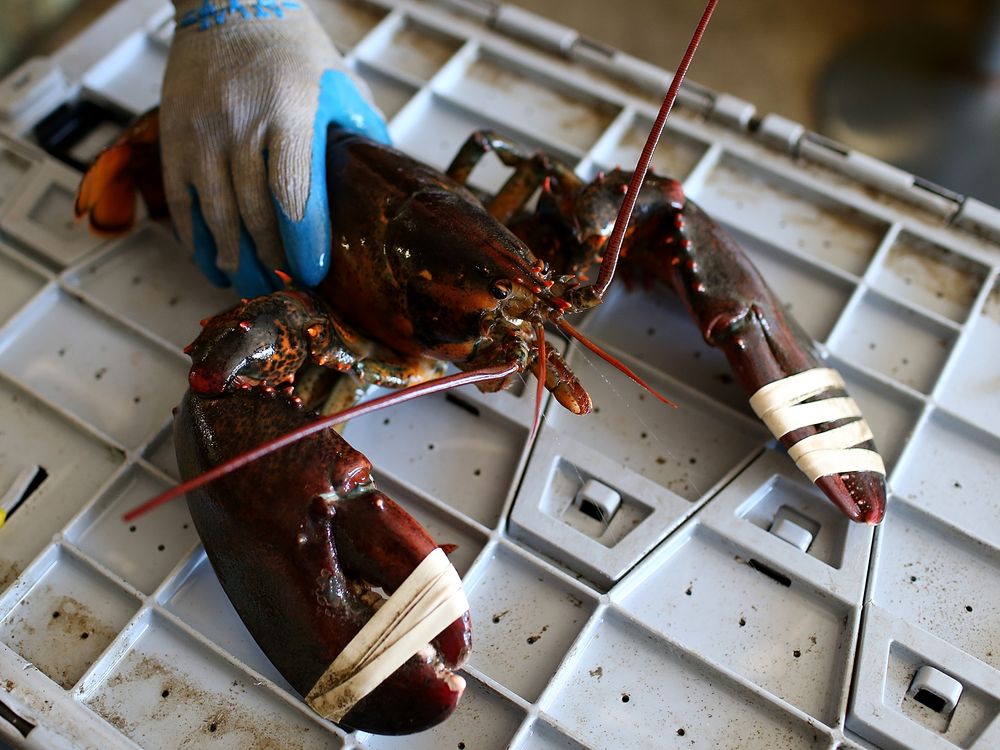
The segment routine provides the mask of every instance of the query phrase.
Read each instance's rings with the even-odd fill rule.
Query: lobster
[[[379,733],[417,732],[447,717],[465,686],[457,673],[472,643],[468,608],[442,548],[371,481],[371,465],[328,425],[437,389],[473,382],[484,391],[499,390],[530,369],[538,380],[535,426],[543,387],[564,407],[579,415],[591,411],[590,397],[559,353],[545,344],[544,323],[551,322],[645,386],[636,375],[579,334],[563,316],[599,305],[616,265],[618,246],[629,274],[647,274],[678,290],[709,343],[722,347],[762,416],[815,473],[818,485],[853,519],[877,524],[885,510],[884,476],[866,425],[831,370],[825,370],[742,252],[682,191],[679,183],[638,170],[630,188],[618,171],[585,185],[564,165],[541,154],[529,155],[493,133],[474,133],[445,174],[356,134],[331,128],[326,151],[334,271],[313,291],[289,286],[203,321],[203,331],[185,351],[192,357],[188,391],[175,416],[175,444],[184,482],[145,507],[186,491],[193,520],[223,587],[265,654],[316,711],[348,727]],[[159,159],[155,113],[149,113],[99,157],[82,181],[76,207],[100,231],[121,231],[133,223],[137,190],[153,216],[166,215],[161,186],[150,176]],[[491,151],[516,171],[487,207],[464,184],[478,160]],[[341,411],[357,394],[356,382],[404,389],[400,393]],[[311,387],[318,369],[343,374],[329,397]],[[634,221],[620,220],[608,241],[621,195],[639,208]],[[597,285],[583,286],[580,276],[604,254]],[[538,186],[542,191],[536,212],[523,208]],[[455,364],[461,373],[440,379],[445,362]],[[671,86],[675,96],[686,61]]]

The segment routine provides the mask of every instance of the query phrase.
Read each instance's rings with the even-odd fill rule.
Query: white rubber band
[[[884,461],[876,451],[853,447],[873,438],[870,426],[861,418],[861,412],[856,402],[848,397],[833,397],[803,403],[831,389],[842,389],[846,386],[839,373],[831,368],[814,368],[768,384],[760,388],[750,399],[750,405],[777,438],[804,427],[851,418],[860,418],[845,425],[806,437],[789,448],[788,452],[802,472],[814,483],[820,477],[858,471],[869,471],[885,475]]]
[[[762,419],[771,411],[803,402],[829,389],[843,389],[845,384],[839,373],[831,368],[815,368],[778,380],[761,387],[750,399],[750,405],[757,415]]]
[[[861,416],[861,409],[851,397],[836,397],[775,409],[765,414],[762,419],[773,435],[779,438],[794,430],[823,423]]]
[[[793,460],[798,460],[802,455],[821,450],[836,450],[849,449],[874,437],[867,423],[863,420],[858,420],[837,428],[817,433],[802,439],[788,449],[788,453]]]
[[[470,608],[459,575],[440,548],[435,548],[414,570],[356,635],[319,679],[306,696],[306,701],[317,713],[335,722],[341,720],[353,706]]]
[[[788,453],[803,473],[813,482],[820,477],[854,471],[870,471],[885,475],[885,469],[882,457],[876,452],[868,449],[852,447],[872,439],[873,435],[867,423],[862,419],[843,426],[807,437],[789,448]]]

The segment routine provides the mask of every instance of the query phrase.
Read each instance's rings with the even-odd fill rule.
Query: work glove
[[[176,28],[165,73],[160,114],[164,182],[169,208],[181,240],[194,249],[197,262],[210,281],[223,286],[233,283],[242,296],[265,294],[282,286],[272,269],[285,268],[296,283],[312,286],[320,282],[329,270],[330,233],[325,166],[327,127],[331,122],[388,144],[388,132],[363,83],[354,78],[309,9],[299,0],[175,0]]]

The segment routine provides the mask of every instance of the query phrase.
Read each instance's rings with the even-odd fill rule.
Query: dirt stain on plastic
[[[114,675],[89,703],[93,709],[129,738],[142,745],[149,736],[162,734],[167,726],[171,728],[171,740],[177,748],[202,748],[210,736],[214,742],[230,734],[238,746],[272,750],[304,744],[308,729],[273,719],[246,706],[247,688],[235,679],[226,692],[203,689],[198,686],[197,678],[171,668],[155,657],[144,655],[140,657],[132,656],[131,666]],[[136,716],[122,715],[123,695],[142,694],[142,684],[152,684],[156,689],[154,704],[135,706]]]
[[[890,251],[885,267],[903,281],[904,285],[918,287],[936,299],[946,300],[964,309],[968,308],[974,300],[983,279],[982,271],[972,262],[947,249],[908,237],[902,240]]]

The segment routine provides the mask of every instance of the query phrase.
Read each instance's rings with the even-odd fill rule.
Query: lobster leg
[[[492,131],[475,131],[467,140],[446,171],[447,175],[461,184],[465,184],[471,172],[486,153],[494,152],[505,166],[513,167],[515,171],[489,204],[488,211],[501,223],[507,224],[521,211],[534,193],[548,178],[553,178],[570,196],[583,186],[578,176],[564,163],[541,152],[528,153],[509,139]]]

